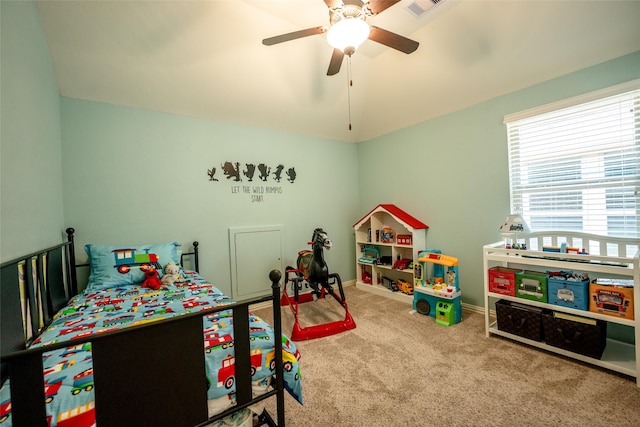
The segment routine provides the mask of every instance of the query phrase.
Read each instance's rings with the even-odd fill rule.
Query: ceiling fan
[[[327,75],[334,75],[339,72],[345,55],[351,56],[361,44],[368,39],[408,54],[414,52],[418,47],[419,43],[415,41],[381,28],[367,25],[366,19],[382,12],[401,0],[324,0],[329,9],[330,23],[328,27],[320,26],[284,34],[264,39],[262,43],[268,46],[309,36],[327,33],[327,40],[334,49],[329,64]]]

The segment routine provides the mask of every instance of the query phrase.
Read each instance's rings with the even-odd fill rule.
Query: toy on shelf
[[[526,234],[527,233],[531,233],[529,227],[524,218],[521,214],[510,214],[505,218],[504,222],[500,225],[499,230],[503,236],[506,249],[527,250],[526,243],[520,243],[518,239],[518,233]]]
[[[396,282],[398,289],[403,293],[409,295],[413,295],[414,293],[414,285],[409,282],[399,279]]]
[[[372,284],[372,277],[370,272],[366,270],[364,266],[362,266],[362,279],[363,283],[370,284]]]
[[[393,243],[394,241],[394,233],[392,228],[390,227],[384,227],[380,234],[380,241],[383,243]]]
[[[405,258],[401,258],[397,260],[393,264],[392,268],[398,270],[402,270],[409,269],[413,268],[412,263],[413,263],[412,259]]]
[[[380,252],[378,248],[373,246],[365,246],[362,250],[362,256],[358,260],[359,263],[366,264],[378,264],[380,257]]]
[[[442,254],[440,250],[430,249],[419,252],[417,261],[413,263],[415,280],[413,306],[418,313],[435,317],[438,324],[449,326],[461,321],[461,305],[460,298],[461,294],[458,283],[458,258]]]
[[[393,280],[388,277],[384,276],[382,276],[381,280],[382,278],[381,284],[391,291],[395,292],[399,291],[398,285],[397,285],[396,281]]]
[[[580,248],[568,247],[566,241],[559,246],[543,246],[542,249],[543,252],[567,253],[586,255],[588,255],[588,253],[584,248]]]
[[[412,235],[408,234],[400,234],[398,235],[397,236],[397,244],[400,245],[412,245]]]

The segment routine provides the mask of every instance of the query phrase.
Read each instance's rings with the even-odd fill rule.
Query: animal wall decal
[[[270,173],[271,168],[266,165],[263,163],[262,163],[258,165],[258,170],[260,171],[260,175],[259,178],[263,181],[267,181],[268,177]]]
[[[220,163],[220,168],[218,169],[222,171],[222,176],[227,178],[224,181],[232,183],[231,190],[231,194],[244,194],[250,196],[251,202],[263,202],[265,197],[274,194],[283,194],[283,188],[280,184],[283,179],[292,184],[296,181],[297,177],[295,167],[286,168],[284,164],[277,164],[273,168],[269,165],[264,163],[245,163],[243,167],[240,162],[227,161]],[[207,170],[207,174],[209,182],[221,182],[216,176],[218,168],[214,166]],[[247,183],[253,183],[254,179],[264,183],[271,181],[278,183],[275,185],[250,185]]]
[[[235,182],[243,182],[243,175],[248,182],[252,182],[257,168],[259,174],[257,178],[264,182],[268,181],[270,174],[275,182],[280,182],[282,178],[282,172],[285,167],[283,164],[278,164],[272,174],[271,167],[263,163],[256,165],[252,163],[246,163],[244,170],[241,171],[241,166],[239,162],[224,161],[221,165],[221,170],[226,178]],[[290,167],[285,173],[287,177],[287,181],[291,183],[295,182],[297,175],[294,167]],[[213,167],[206,171],[210,181],[219,181],[215,176],[217,171],[217,167]]]
[[[215,178],[216,168],[214,167],[210,169],[209,168],[207,172],[210,181],[217,181],[219,180]]]
[[[236,182],[242,181],[240,174],[240,166],[239,162],[234,163],[226,161],[222,166],[222,169],[224,173],[227,177],[227,179],[233,178]]]

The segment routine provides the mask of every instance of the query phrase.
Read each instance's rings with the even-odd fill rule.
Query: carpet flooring
[[[304,406],[286,395],[286,422],[289,427],[330,426],[589,426],[640,426],[640,391],[634,379],[499,337],[486,338],[484,330],[484,315],[465,311],[461,322],[452,326],[437,325],[433,318],[415,313],[408,304],[380,297],[347,285],[345,289],[347,303],[357,325],[355,329],[324,338],[296,342],[300,351]],[[344,312],[334,300],[321,300],[300,305],[302,327],[344,317]],[[291,335],[293,316],[289,307],[282,307],[283,333]],[[266,320],[271,320],[270,307],[254,311]],[[266,408],[275,416],[275,400],[270,398]]]

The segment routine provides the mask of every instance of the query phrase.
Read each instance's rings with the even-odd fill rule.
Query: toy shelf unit
[[[485,322],[486,336],[497,335],[633,377],[639,388],[638,363],[640,356],[640,329],[637,323],[640,318],[640,239],[600,236],[583,233],[554,231],[529,233],[518,238],[526,240],[527,250],[506,248],[504,241],[483,246]],[[619,324],[632,328],[636,345],[607,337],[606,331],[609,324]],[[492,317],[490,311],[491,303],[495,303],[497,321]],[[571,280],[558,280],[558,274],[566,275]]]
[[[426,233],[428,226],[394,205],[390,204],[380,204],[354,224],[356,248],[355,252],[357,277],[356,284],[357,288],[376,293],[380,295],[409,303],[413,302],[413,288],[415,281],[413,263],[418,257],[419,250],[423,249],[426,244]]]

